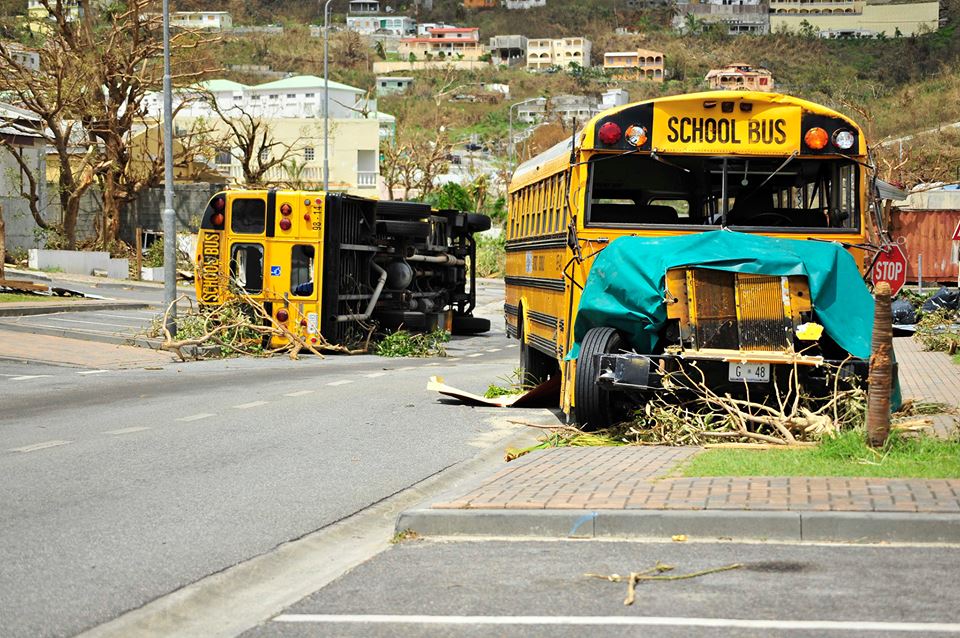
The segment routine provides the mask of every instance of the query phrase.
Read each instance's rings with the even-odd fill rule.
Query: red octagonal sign
[[[896,244],[887,244],[882,247],[873,267],[872,278],[874,286],[883,281],[887,282],[891,289],[891,296],[896,295],[906,282],[906,272],[907,260],[900,246]]]

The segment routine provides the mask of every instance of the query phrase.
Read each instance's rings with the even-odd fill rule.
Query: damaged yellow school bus
[[[211,307],[226,301],[236,288],[261,303],[275,320],[308,343],[350,344],[362,340],[372,322],[389,329],[430,330],[441,327],[463,335],[488,331],[490,321],[472,315],[475,304],[475,233],[491,227],[486,216],[452,210],[435,211],[427,204],[373,200],[331,192],[272,190],[229,190],[213,195],[201,219],[196,255],[196,292],[199,304]],[[272,346],[284,345],[281,338],[274,336]]]
[[[562,376],[561,407],[582,425],[603,426],[616,419],[615,390],[655,391],[659,380],[671,370],[698,360],[715,387],[741,387],[761,393],[781,370],[798,368],[815,378],[824,361],[844,361],[851,373],[864,374],[867,362],[851,353],[859,347],[839,345],[830,325],[824,335],[818,311],[836,317],[836,309],[815,307],[823,277],[810,284],[802,257],[792,267],[778,263],[779,275],[764,271],[749,254],[729,256],[730,265],[713,255],[709,264],[698,263],[697,242],[669,247],[668,239],[697,235],[716,238],[760,236],[803,240],[805,247],[837,241],[849,249],[853,274],[864,267],[870,194],[866,143],[861,130],[850,118],[820,105],[785,95],[737,91],[717,91],[653,99],[608,110],[591,119],[574,136],[517,167],[509,188],[505,318],[508,335],[521,341],[521,364],[529,378]],[[649,343],[622,327],[593,325],[577,314],[593,265],[616,239],[629,236],[649,239],[624,254],[642,271],[645,250],[663,267],[645,284],[658,295],[647,308],[620,310],[641,322],[647,313]],[[856,294],[860,304],[867,290],[859,282]],[[624,280],[604,283],[609,288],[623,287]],[[681,259],[663,251],[686,250]],[[622,291],[614,306],[632,294]],[[575,330],[576,321],[591,331]]]

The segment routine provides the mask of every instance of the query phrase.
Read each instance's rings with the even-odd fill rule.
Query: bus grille
[[[789,349],[792,343],[791,323],[786,316],[782,292],[781,278],[777,276],[746,274],[737,274],[738,295],[740,303],[740,318],[739,327],[741,348],[747,350],[772,351],[783,351]]]
[[[321,330],[324,338],[333,343],[348,344],[363,338],[365,332],[354,321],[336,322],[336,316],[362,313],[372,293],[370,261],[375,252],[375,242],[372,235],[373,223],[373,207],[371,203],[341,195],[328,195],[326,200],[324,262],[323,315],[321,319]]]
[[[732,349],[762,351],[789,351],[792,345],[791,319],[787,315],[783,300],[781,278],[777,276],[759,275],[696,268],[688,271],[688,284],[691,288],[694,314],[694,332],[697,349]]]

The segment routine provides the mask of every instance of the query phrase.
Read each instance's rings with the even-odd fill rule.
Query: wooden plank
[[[4,279],[0,279],[0,288],[5,288],[13,290],[26,291],[48,291],[49,289],[47,285],[33,283],[25,281]]]

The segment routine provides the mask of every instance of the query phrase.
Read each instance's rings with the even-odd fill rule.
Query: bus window
[[[296,245],[292,247],[291,256],[290,279],[290,291],[293,296],[304,297],[312,296],[314,287],[314,260],[315,250],[313,246],[307,245]]]
[[[785,162],[783,157],[710,157],[675,155],[656,159],[639,156],[622,157],[594,163],[591,170],[590,205],[586,218],[587,225],[625,227],[649,225],[718,226],[722,223],[741,230],[780,228],[850,231],[859,229],[859,166],[851,160],[831,158],[798,158]]]
[[[230,264],[231,279],[248,294],[258,294],[262,292],[263,286],[263,246],[259,244],[238,244],[232,245]]]
[[[266,219],[266,205],[262,199],[239,198],[232,200],[231,209],[231,229],[233,233],[248,234],[261,234],[265,231]]]

